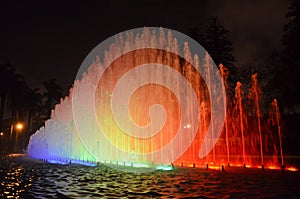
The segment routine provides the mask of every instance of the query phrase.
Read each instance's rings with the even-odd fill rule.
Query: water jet
[[[237,165],[241,167],[261,165],[262,171],[270,165],[277,165],[284,170],[284,160],[282,140],[282,121],[277,100],[273,100],[268,118],[263,117],[261,109],[261,94],[257,74],[252,74],[250,86],[246,89],[247,85],[237,82],[234,96],[227,95],[224,100],[225,91],[230,89],[227,82],[228,72],[227,68],[221,64],[217,67],[206,51],[195,55],[193,40],[179,43],[178,33],[163,29],[152,29],[145,28],[138,33],[128,31],[122,34],[116,35],[103,54],[98,55],[94,50],[89,60],[87,70],[81,71],[80,78],[75,80],[68,96],[61,100],[52,111],[50,119],[46,121],[44,126],[31,136],[27,151],[30,156],[48,161],[60,159],[65,159],[68,163],[80,159],[87,163],[92,162],[117,165],[122,161],[124,166],[146,166],[154,169],[158,165],[168,165],[172,161],[171,168],[175,165],[189,165],[209,168],[209,164],[224,170],[224,161],[229,167]],[[217,77],[221,77],[221,82],[217,81]],[[179,52],[182,51],[182,57]]]

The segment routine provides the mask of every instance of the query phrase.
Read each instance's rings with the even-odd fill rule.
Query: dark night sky
[[[72,84],[77,71],[86,55],[97,45],[110,36],[129,29],[146,26],[160,26],[184,32],[193,27],[202,27],[209,16],[217,15],[230,32],[230,37],[234,45],[234,52],[237,59],[237,66],[254,61],[260,61],[268,57],[273,50],[280,48],[280,39],[282,35],[285,17],[290,1],[282,0],[256,0],[248,1],[230,0],[182,1],[144,0],[127,2],[118,0],[108,2],[88,3],[81,4],[73,2],[65,3],[58,2],[44,3],[42,1],[30,2],[25,1],[21,3],[9,2],[0,4],[0,61],[9,60],[19,72],[25,75],[32,86],[39,86],[44,79],[57,78],[58,82],[66,89]]]

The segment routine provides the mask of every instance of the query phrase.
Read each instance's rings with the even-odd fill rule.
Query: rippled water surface
[[[149,173],[132,173],[117,171],[103,165],[95,167],[89,167],[75,164],[67,165],[50,164],[40,161],[34,160],[28,157],[7,157],[1,157],[0,176],[0,198],[108,198],[117,198],[121,197],[126,198],[187,198],[300,198],[300,177],[299,172],[284,172],[273,170],[267,170],[235,168],[227,168],[225,172],[195,168],[177,168],[172,171],[157,171]]]

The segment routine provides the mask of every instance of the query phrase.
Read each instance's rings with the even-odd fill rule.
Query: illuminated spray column
[[[253,126],[247,126],[250,120],[247,116],[242,104],[243,96],[239,94],[237,101],[227,103],[225,94],[223,66],[221,64],[221,74],[208,54],[199,44],[187,36],[175,31],[161,28],[138,28],[118,34],[106,40],[93,49],[84,61],[79,70],[68,97],[62,99],[52,112],[51,117],[31,138],[28,147],[28,154],[33,157],[49,161],[70,162],[101,162],[128,166],[151,167],[158,165],[168,165],[172,163],[188,165],[224,164],[231,163],[249,165],[256,161],[250,155],[261,151],[259,159],[263,159],[262,144],[277,146],[275,142],[265,139],[268,136],[260,136],[260,148],[257,148],[257,138],[261,133],[253,132]],[[256,96],[256,103],[252,110],[258,110],[259,102]],[[268,153],[276,156],[278,151],[283,151],[278,149]],[[259,123],[259,131],[266,127]]]

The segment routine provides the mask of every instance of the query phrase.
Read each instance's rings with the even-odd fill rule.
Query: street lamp
[[[16,128],[17,130],[16,135],[15,150],[16,151],[17,151],[18,145],[18,140],[19,134],[23,128],[23,124],[19,122],[17,123],[16,124]]]
[[[14,147],[15,152],[17,150],[18,134],[24,127],[24,125],[20,122],[15,122],[17,123],[12,123],[11,127],[10,138],[12,142],[12,139],[14,128],[16,129],[15,134],[15,141],[14,145],[11,146]]]
[[[0,134],[0,154],[2,150],[2,138],[4,134],[2,131]]]
[[[17,130],[22,130],[23,128],[23,124],[21,123],[17,123],[16,126]]]

